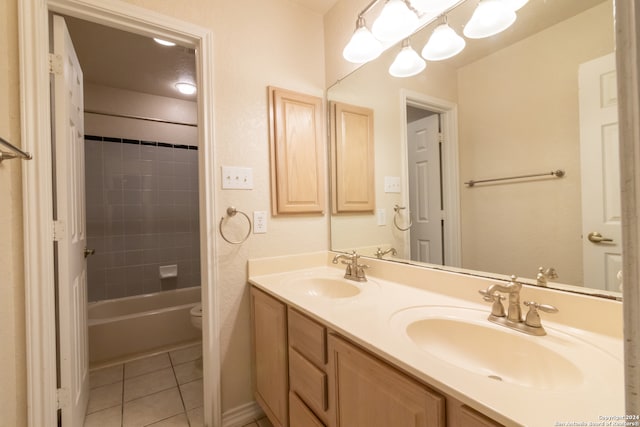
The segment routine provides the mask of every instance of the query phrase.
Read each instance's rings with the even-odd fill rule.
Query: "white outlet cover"
[[[253,211],[253,233],[256,234],[267,233],[267,211]]]

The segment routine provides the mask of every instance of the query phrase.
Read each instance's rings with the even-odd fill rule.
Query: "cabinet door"
[[[445,427],[445,398],[393,368],[338,337],[329,335],[329,353],[330,397],[334,427],[351,427],[356,426],[379,427]]]
[[[253,340],[255,360],[255,380],[254,389],[255,397],[274,427],[288,427],[288,371],[287,348],[287,329],[286,306],[280,302],[264,293],[252,287],[251,292],[251,307],[253,327]]]

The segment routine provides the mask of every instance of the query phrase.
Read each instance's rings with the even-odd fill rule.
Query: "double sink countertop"
[[[497,280],[374,259],[361,259],[369,265],[366,283],[344,280],[344,264],[333,265],[331,261],[336,254],[331,251],[249,260],[249,282],[309,316],[407,373],[505,425],[550,426],[566,423],[594,423],[625,414],[622,325],[622,304],[616,301],[528,286],[522,287],[521,302],[530,300],[556,306],[560,311],[555,314],[541,313],[542,323],[548,334],[544,336],[532,336],[488,322],[492,304],[484,302],[478,290],[485,289]]]

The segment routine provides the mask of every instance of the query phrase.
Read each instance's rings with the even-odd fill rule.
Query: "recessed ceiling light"
[[[164,46],[174,46],[177,45],[173,42],[157,38],[152,39],[157,43]]]
[[[190,83],[182,82],[178,83],[176,83],[175,86],[181,93],[187,95],[191,95],[195,93],[196,91],[196,86]]]

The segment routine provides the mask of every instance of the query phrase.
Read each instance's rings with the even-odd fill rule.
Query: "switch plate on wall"
[[[253,222],[254,220],[253,229],[253,234],[266,233],[267,231],[267,211],[253,211]]]
[[[384,189],[385,193],[400,193],[401,186],[400,181],[400,177],[385,176],[384,179]]]
[[[252,168],[229,166],[221,166],[222,174],[222,189],[253,189],[253,181]]]

